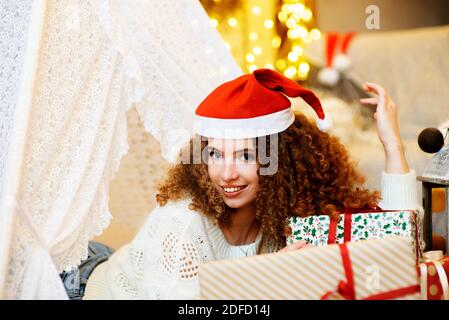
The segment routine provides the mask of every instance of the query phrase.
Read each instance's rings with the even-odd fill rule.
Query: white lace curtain
[[[151,142],[142,138],[138,126],[142,127],[158,141],[162,157],[173,162],[180,147],[190,136],[194,108],[215,86],[240,74],[240,70],[209,21],[199,2],[194,0],[38,0],[0,0],[0,205],[0,298],[66,298],[57,272],[77,265],[87,254],[87,241],[107,227],[111,217],[108,198],[110,182],[118,171],[122,157],[130,150],[135,150],[134,167],[144,168],[146,160],[151,156]],[[133,188],[131,175],[136,173],[124,168],[118,177],[118,188]],[[142,157],[132,144],[143,145],[149,153]],[[141,199],[147,196],[144,188],[135,190],[134,196]],[[120,203],[121,190],[114,190],[114,202]]]

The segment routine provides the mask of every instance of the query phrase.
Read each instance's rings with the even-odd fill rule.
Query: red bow
[[[321,297],[322,300],[329,299],[330,296],[337,294],[347,300],[355,300],[356,295],[355,292],[354,280],[351,260],[350,259],[349,252],[346,244],[339,244],[339,247],[344,269],[346,278],[346,281],[340,281],[336,291],[331,291],[327,293]]]

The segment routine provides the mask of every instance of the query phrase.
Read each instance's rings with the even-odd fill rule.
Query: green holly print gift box
[[[415,246],[418,238],[416,220],[416,211],[387,211],[365,212],[359,212],[347,214],[341,214],[338,221],[331,223],[330,217],[326,215],[316,215],[302,218],[298,217],[290,217],[291,235],[287,237],[287,245],[290,245],[299,240],[304,240],[315,246],[320,246],[332,243],[343,243],[347,241],[358,241],[371,239],[382,238],[395,235],[410,238]],[[330,232],[333,233],[330,238]]]

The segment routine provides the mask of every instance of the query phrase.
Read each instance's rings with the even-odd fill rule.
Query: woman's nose
[[[237,179],[239,176],[239,174],[236,167],[234,162],[232,161],[226,161],[224,164],[222,174],[222,179],[225,181],[231,181]]]

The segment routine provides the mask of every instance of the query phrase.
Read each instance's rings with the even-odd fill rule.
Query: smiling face
[[[256,159],[256,147],[254,139],[231,140],[217,139],[209,138],[207,147],[208,161],[207,160],[209,177],[214,187],[220,194],[228,207],[236,209],[245,207],[254,204],[259,187],[258,165]]]

